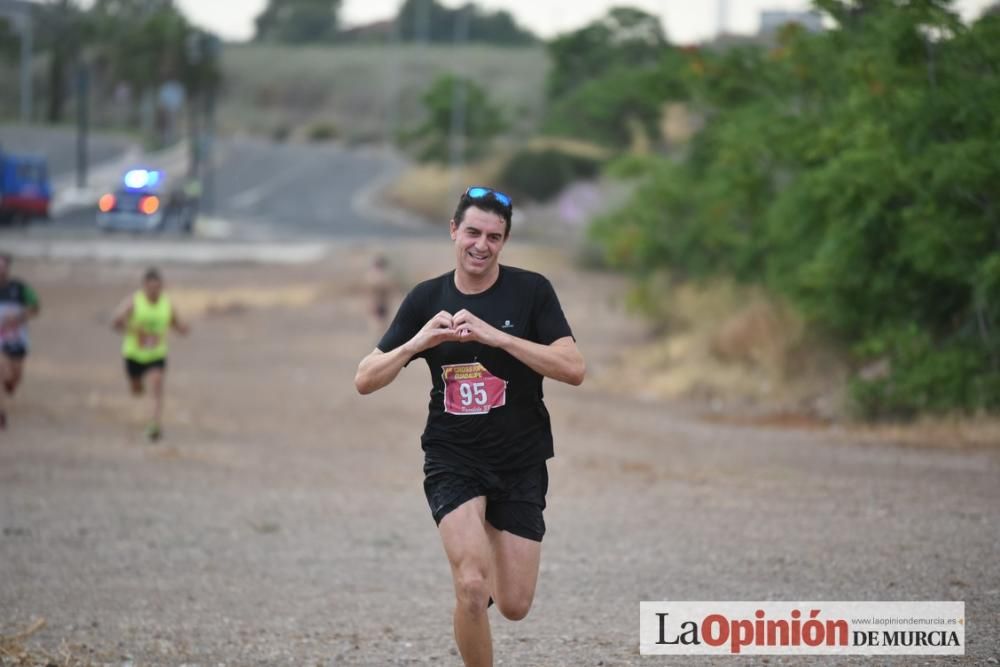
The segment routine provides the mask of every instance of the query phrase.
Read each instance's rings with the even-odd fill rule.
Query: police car
[[[125,173],[120,188],[99,197],[96,220],[99,228],[106,231],[124,231],[143,232],[162,231],[171,226],[189,233],[194,225],[195,208],[186,200],[182,192],[168,189],[164,172],[150,169],[132,169]]]

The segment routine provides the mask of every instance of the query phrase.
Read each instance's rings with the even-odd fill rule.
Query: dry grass
[[[450,218],[461,191],[470,184],[489,184],[494,183],[506,159],[505,155],[498,154],[493,157],[480,163],[466,165],[455,174],[446,166],[431,164],[414,166],[403,173],[399,179],[388,188],[383,197],[392,204],[406,210],[413,211],[432,221],[441,221],[444,225]]]
[[[853,423],[839,424],[836,433],[852,442],[866,444],[879,443],[918,448],[939,448],[955,450],[1000,449],[1000,419],[986,416],[970,417],[963,416],[939,417],[926,416],[908,423],[865,424]],[[824,430],[834,426],[829,421],[809,414],[779,411],[754,414],[744,413],[709,413],[703,416],[706,421],[724,424],[800,430]]]
[[[924,447],[942,447],[954,449],[1000,448],[1000,418],[984,416],[975,417],[923,417],[911,423],[898,424],[853,425],[848,428],[849,433],[854,437],[866,440],[895,443],[903,446]]]
[[[693,399],[707,402],[715,411],[744,409],[752,413],[807,415],[826,421],[840,415],[847,378],[847,366],[836,350],[811,334],[792,310],[761,291],[723,282],[706,285],[673,285],[661,277],[646,287],[645,305],[662,323],[662,333],[649,343],[629,350],[623,357],[623,368],[615,383],[654,397]]]
[[[24,647],[22,642],[45,626],[46,622],[45,618],[39,618],[26,629],[9,636],[4,636],[0,635],[0,659],[2,659],[2,664],[13,664],[17,665],[26,664],[33,664],[27,661],[30,657],[28,651]]]
[[[284,47],[253,44],[228,45],[223,53],[225,88],[219,109],[219,123],[224,130],[242,131],[271,136],[282,127],[295,137],[297,129],[321,120],[337,127],[339,136],[350,142],[383,140],[396,129],[416,125],[423,112],[421,97],[437,75],[456,72],[480,82],[489,92],[492,100],[504,108],[517,134],[529,134],[538,124],[544,105],[543,85],[549,64],[543,47],[511,48],[472,46],[462,48],[406,46]]]
[[[416,212],[428,219],[445,221],[449,219],[460,191],[471,184],[491,185],[496,183],[504,167],[515,150],[510,144],[497,148],[489,158],[478,163],[464,165],[455,175],[447,165],[428,164],[411,166],[388,189],[382,196],[389,202],[403,209]],[[586,141],[551,137],[537,137],[526,142],[526,147],[533,150],[556,149],[569,154],[598,159],[607,159],[609,151]],[[527,208],[517,205],[515,214],[528,212]],[[537,207],[531,207],[530,215],[538,215]]]
[[[47,622],[45,618],[37,618],[28,628],[8,636],[0,635],[0,665],[14,667],[92,667],[96,664],[90,659],[79,654],[86,651],[80,647],[73,647],[63,642],[55,653],[40,649],[26,646],[24,642],[45,627]]]
[[[179,310],[190,317],[202,315],[220,315],[233,314],[255,308],[266,308],[283,307],[296,308],[309,305],[319,300],[322,295],[322,285],[303,284],[268,288],[229,288],[217,290],[174,287],[170,293]]]
[[[648,397],[693,400],[696,406],[705,406],[704,419],[719,423],[813,430],[838,425],[838,432],[855,442],[891,443],[903,446],[960,449],[1000,448],[1000,418],[987,416],[924,417],[909,423],[860,424],[848,421],[845,408],[849,370],[845,353],[811,333],[793,310],[761,291],[724,282],[707,285],[673,285],[661,277],[647,286],[644,309],[653,311],[653,318],[661,323],[661,332],[649,343],[631,348],[622,358],[620,371],[605,375],[610,387],[620,391],[635,391]]]
[[[563,137],[549,137],[544,136],[534,138],[527,142],[526,147],[531,150],[540,151],[550,149],[559,151],[568,155],[602,161],[608,159],[612,156],[612,151],[601,146],[582,140]]]

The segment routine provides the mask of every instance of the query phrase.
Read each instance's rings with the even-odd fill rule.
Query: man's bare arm
[[[405,365],[413,356],[408,349],[406,344],[386,353],[377,348],[363,358],[359,365],[355,378],[355,386],[358,392],[363,395],[369,394],[388,385],[394,380]]]
[[[189,325],[183,320],[181,318],[176,308],[172,308],[170,326],[181,335],[186,335],[189,333],[190,329]]]
[[[442,310],[430,320],[409,341],[389,352],[383,352],[377,348],[370,353],[360,362],[355,378],[355,386],[358,392],[364,395],[378,390],[391,383],[402,369],[414,356],[447,340],[457,340],[457,333],[452,327],[452,315]]]
[[[542,376],[577,386],[581,385],[585,376],[585,362],[572,337],[561,338],[548,345],[544,345],[503,333],[498,346]]]
[[[461,310],[454,316],[454,327],[458,332],[460,342],[478,342],[502,349],[541,375],[576,386],[582,384],[585,374],[585,362],[572,337],[566,336],[546,345],[519,338],[498,330],[466,310]]]
[[[125,298],[116,309],[115,313],[112,320],[112,329],[118,332],[124,332],[128,321],[131,316],[133,307],[133,302],[131,298]]]

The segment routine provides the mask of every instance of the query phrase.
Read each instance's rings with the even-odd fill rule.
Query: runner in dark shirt
[[[26,283],[10,276],[9,272],[12,261],[11,255],[0,254],[0,381],[2,385],[0,392],[0,430],[7,427],[6,395],[13,395],[23,377],[25,362],[29,349],[27,322],[39,313],[39,300],[34,290]]]
[[[473,187],[464,192],[450,225],[456,253],[456,269],[418,285],[407,295],[376,349],[361,361],[354,383],[363,395],[387,386],[412,359],[419,357],[427,361],[432,382],[427,423],[421,440],[425,455],[425,493],[451,565],[456,595],[454,621],[456,641],[466,665],[492,665],[492,645],[486,609],[492,599],[506,618],[517,621],[526,615],[533,601],[545,526],[542,513],[548,484],[546,460],[553,455],[551,427],[541,388],[544,376],[579,386],[584,376],[584,362],[551,284],[541,274],[500,265],[499,256],[510,233],[512,208],[509,196],[489,188]]]

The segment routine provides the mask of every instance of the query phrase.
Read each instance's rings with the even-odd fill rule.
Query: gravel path
[[[351,381],[358,360],[374,346],[357,283],[372,246],[336,245],[328,261],[310,266],[166,266],[167,285],[194,321],[194,335],[173,342],[165,441],[153,447],[142,442],[143,407],[127,397],[115,337],[105,326],[112,307],[136,283],[141,267],[55,260],[19,260],[15,272],[33,282],[43,298],[44,316],[35,323],[27,382],[16,400],[10,429],[0,436],[0,634],[9,635],[44,617],[47,625],[24,643],[32,652],[65,650],[97,665],[458,665],[450,628],[451,592],[448,568],[422,494],[418,435],[424,421],[428,379],[422,363],[406,370],[395,384],[369,398],[356,396]],[[618,308],[623,284],[607,274],[578,274],[550,250],[510,246],[506,262],[545,271],[554,281],[590,365],[591,378],[579,389],[546,383],[556,438],[541,576],[535,607],[526,621],[511,624],[493,613],[497,661],[501,665],[850,664],[847,660],[652,658],[637,655],[639,600],[965,600],[969,649],[965,659],[878,659],[878,664],[996,664],[1000,648],[1000,449],[961,451],[857,443],[838,431],[781,430],[722,425],[699,419],[696,410],[605,392],[600,379],[613,371],[615,352],[641,338],[639,327]],[[450,266],[449,246],[413,241],[389,248],[391,260],[409,284]]]

